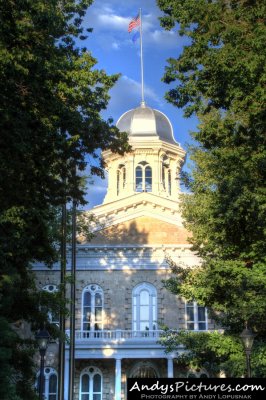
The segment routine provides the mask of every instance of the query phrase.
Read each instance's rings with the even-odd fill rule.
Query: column
[[[152,193],[159,195],[160,193],[160,160],[159,155],[155,155],[155,153],[152,157],[150,164],[152,168]]]
[[[167,370],[168,374],[167,376],[168,378],[172,378],[174,377],[173,370],[173,358],[167,358]]]
[[[67,400],[68,400],[69,384],[69,349],[66,349],[65,354],[65,369],[64,386],[64,399]]]
[[[135,192],[135,179],[134,160],[134,155],[131,155],[127,157],[127,160],[125,164],[126,166],[126,184],[125,189],[126,193],[131,195],[132,194]]]
[[[116,359],[115,370],[115,400],[121,400],[121,359]]]

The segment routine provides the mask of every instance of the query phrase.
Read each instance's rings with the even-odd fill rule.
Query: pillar
[[[65,354],[65,368],[64,385],[64,399],[67,400],[68,400],[69,384],[69,349],[66,349]]]
[[[121,371],[121,359],[116,359],[115,370],[115,400],[121,400]]]
[[[174,377],[173,364],[173,358],[168,358],[167,361],[167,371],[168,375],[167,376],[168,378],[172,378]]]

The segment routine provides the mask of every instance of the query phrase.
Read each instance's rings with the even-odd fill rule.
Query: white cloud
[[[117,42],[112,42],[111,47],[115,50],[119,50],[120,48],[120,44]]]
[[[183,39],[181,44],[181,39],[177,33],[178,32],[172,31],[166,31],[157,29],[152,32],[150,32],[150,40],[159,46],[163,46],[169,48],[175,48],[183,44]]]
[[[127,46],[131,40],[132,32],[129,36],[127,32],[128,25],[134,14],[134,10],[132,16],[132,9],[134,9],[136,14],[138,9],[135,5],[136,1],[129,1],[125,4],[113,0],[111,4],[107,2],[103,2],[99,0],[96,0],[91,7],[89,7],[85,22],[87,26],[92,26],[97,37],[93,37],[98,41],[100,46],[104,49],[110,48],[110,42],[113,50],[120,50],[123,46]],[[145,2],[145,7],[143,7],[142,29],[143,31],[143,41],[146,46],[159,48],[163,49],[167,48],[169,49],[184,44],[174,31],[166,31],[161,28],[158,17],[162,14],[157,6],[155,1],[150,0]],[[107,37],[107,31],[109,36]]]
[[[98,26],[104,29],[110,30],[111,29],[122,30],[126,30],[129,23],[129,18],[122,17],[118,15],[107,13],[109,14],[102,14],[98,15]]]

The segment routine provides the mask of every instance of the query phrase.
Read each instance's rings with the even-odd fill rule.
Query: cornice
[[[110,150],[106,150],[102,152],[103,159],[107,161],[107,159],[110,161],[115,160],[120,158],[125,159],[131,155],[135,153],[136,154],[143,154],[141,153],[157,155],[160,151],[169,152],[172,156],[176,157],[177,155],[181,158],[185,160],[186,152],[179,144],[172,144],[153,138],[152,143],[151,142],[151,137],[143,138],[141,140],[129,138],[129,143],[132,148],[132,152],[126,153],[122,156],[117,153],[115,153]]]
[[[77,271],[84,271],[88,270],[99,271],[122,271],[130,274],[130,271],[146,271],[150,270],[170,273],[171,269],[167,261],[168,256],[174,262],[184,266],[192,266],[200,264],[200,260],[191,250],[191,245],[185,244],[176,245],[172,244],[168,245],[106,245],[80,244],[77,247],[76,265]],[[67,247],[67,269],[71,269],[71,247]],[[34,270],[46,271],[50,269],[44,265],[37,262],[34,266]],[[60,271],[60,264],[56,263],[53,267],[53,271]]]
[[[92,209],[91,213],[96,217],[97,223],[91,226],[94,231],[136,218],[143,216],[154,218],[171,224],[177,226],[181,227],[183,226],[178,203],[158,197],[159,202],[154,202],[152,198],[147,198],[144,193],[144,196],[140,196],[138,199],[134,196],[127,198],[121,199],[112,203],[103,204],[103,205],[96,209]]]

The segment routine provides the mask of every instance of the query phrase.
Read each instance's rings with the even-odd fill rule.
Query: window
[[[59,313],[50,311],[47,312],[49,321],[51,324],[55,324],[59,326]],[[50,285],[46,285],[41,289],[49,293],[54,293],[58,292],[58,288],[57,285],[53,284],[48,284]]]
[[[121,171],[117,170],[117,195],[119,195],[120,187],[120,172]]]
[[[171,175],[170,162],[169,158],[165,155],[161,158],[161,177],[162,187],[170,196],[171,194],[172,189],[171,184]]]
[[[130,378],[158,378],[159,376],[152,363],[146,361],[142,361],[142,362],[137,363],[130,374]]]
[[[168,192],[170,196],[171,194],[171,170],[168,170]]]
[[[103,330],[103,292],[101,287],[95,284],[91,284],[86,287],[83,291],[83,319],[82,328],[83,330],[94,331]]]
[[[136,191],[138,192],[142,192],[142,167],[138,166],[136,169]]]
[[[121,164],[120,164],[117,171],[117,195],[119,195],[121,189],[124,189],[126,185],[126,170],[125,165]]]
[[[122,188],[124,189],[126,185],[126,168],[123,166],[121,173],[122,171]]]
[[[133,290],[133,330],[145,332],[155,330],[157,329],[157,297],[156,288],[152,285],[148,283],[143,283],[136,286]]]
[[[44,370],[43,394],[43,396],[44,400],[57,400],[58,398],[58,380],[57,373],[55,369],[50,367],[46,367]],[[38,372],[37,379],[37,391],[39,391],[40,379],[40,372]]]
[[[147,166],[145,169],[145,191],[150,192],[152,191],[152,170],[150,166]]]
[[[102,400],[102,376],[101,372],[98,368],[94,367],[89,367],[84,370],[81,374],[80,381],[80,393],[79,400]]]
[[[186,305],[186,319],[187,329],[190,330],[200,330],[198,331],[206,330],[208,329],[207,324],[207,317],[208,319],[207,312],[207,308],[202,306],[198,306],[196,302],[188,302]]]
[[[152,190],[152,170],[150,166],[149,166],[147,162],[140,162],[135,171],[135,188],[136,192],[144,192],[142,191],[151,192]]]
[[[163,188],[165,191],[166,186],[165,188],[165,167],[163,163],[162,165],[162,182]]]

